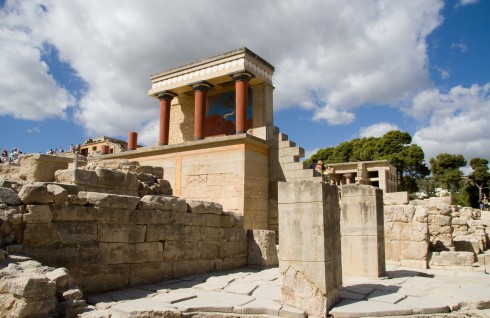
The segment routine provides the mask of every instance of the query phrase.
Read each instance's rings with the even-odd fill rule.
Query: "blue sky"
[[[84,142],[86,138],[104,135],[125,139],[128,131],[139,131],[141,144],[154,145],[158,134],[158,101],[147,96],[150,74],[245,46],[275,66],[274,120],[276,125],[308,153],[358,137],[379,136],[391,129],[407,130],[424,150],[427,159],[443,152],[463,154],[468,161],[475,156],[490,159],[490,77],[490,0],[484,0],[377,0],[284,1],[279,2],[255,0],[239,3],[225,0],[133,1],[120,0],[24,1],[0,1],[0,123],[3,133],[0,139],[0,147],[11,149],[17,146],[25,152],[45,152],[51,148]]]

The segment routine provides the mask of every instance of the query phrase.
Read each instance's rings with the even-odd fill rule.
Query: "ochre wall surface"
[[[181,144],[148,148],[124,153],[126,154],[106,155],[104,159],[124,158],[136,161],[143,165],[164,167],[164,178],[170,182],[175,196],[193,200],[213,201],[222,204],[224,210],[238,213],[244,215],[244,228],[268,229],[268,195],[269,147],[266,142],[258,138],[245,134],[213,138]]]

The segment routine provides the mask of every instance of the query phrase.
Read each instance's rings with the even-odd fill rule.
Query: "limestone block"
[[[53,223],[48,223],[44,224],[26,224],[23,240],[23,244],[26,246],[52,246],[54,242],[60,242],[59,234],[55,230]]]
[[[223,208],[221,204],[213,202],[200,201],[192,200],[187,200],[187,211],[192,213],[203,214],[212,214],[221,215],[223,211]]]
[[[67,169],[65,170],[60,170],[56,171],[55,175],[55,179],[57,183],[73,184],[80,185],[97,186],[98,182],[98,178],[95,171],[79,169]]]
[[[210,260],[193,260],[191,261],[187,261],[173,262],[172,267],[172,277],[177,278],[185,276],[210,272]]]
[[[28,246],[27,247],[25,243],[22,248],[22,252],[31,257],[43,263],[49,264],[53,266],[63,266],[69,268],[77,267],[78,248],[72,245],[68,246],[55,243],[57,245],[53,248],[53,244],[49,245],[41,246]],[[92,262],[97,260],[95,254],[92,258]]]
[[[181,212],[187,212],[187,205],[186,200],[171,196],[155,195],[147,195],[142,197],[139,205],[139,209],[151,209],[168,211]]]
[[[86,304],[85,300],[81,299],[83,300],[70,300],[57,303],[56,307],[58,312],[60,316],[71,317],[75,317],[84,310],[87,304]]]
[[[33,181],[50,182],[54,181],[54,176],[56,171],[62,169],[67,169],[69,163],[73,160],[70,158],[66,158],[55,156],[40,154],[26,154],[28,155],[23,155],[20,163],[21,173],[26,176],[26,180],[33,182]]]
[[[203,226],[203,215],[196,214],[187,212],[176,212],[178,213],[173,213],[172,216],[173,223],[180,225],[199,226]]]
[[[239,213],[231,212],[227,211],[223,211],[222,216],[228,217],[232,217],[234,219],[222,219],[222,223],[224,222],[230,222],[228,223],[222,224],[222,226],[220,227],[229,227],[224,225],[232,224],[230,225],[233,227],[243,227],[244,223],[243,219],[243,215]]]
[[[70,271],[75,280],[81,289],[87,294],[94,293],[99,293],[102,291],[113,290],[125,288],[129,287],[129,277],[131,276],[130,269],[130,264],[126,263],[127,264],[105,265],[96,265],[80,268],[75,268]]]
[[[79,197],[77,192],[77,194],[75,195],[68,195],[67,203],[70,205],[74,205],[83,206],[87,204],[88,202],[87,198],[85,197]]]
[[[73,279],[66,268],[58,268],[45,274],[48,279],[55,282],[56,284],[56,292],[61,294],[66,291],[70,289],[71,286],[72,288],[73,283]]]
[[[130,247],[128,243],[99,243],[99,245],[102,257],[102,263],[111,265],[118,264],[125,264],[130,262],[130,250],[129,252]]]
[[[427,207],[425,206],[416,206],[415,209],[415,214],[413,219],[415,222],[426,223],[428,222],[428,216],[429,212]]]
[[[56,312],[56,305],[57,301],[55,297],[50,298],[38,301],[31,301],[20,297],[16,295],[8,294],[0,294],[0,313],[3,315],[0,317],[13,318],[47,317],[53,316]]]
[[[169,181],[164,179],[158,179],[157,181],[160,187],[160,192],[165,195],[173,195],[173,190]]]
[[[163,256],[163,260],[168,262],[197,259],[199,254],[197,247],[197,241],[185,241],[181,240],[177,241],[171,241],[167,240],[164,245]]]
[[[79,222],[54,222],[52,223],[56,232],[58,233],[59,237],[61,243],[86,243],[95,242],[97,239],[97,226],[96,222]]]
[[[134,210],[130,212],[129,221],[134,224],[170,224],[173,219],[173,212],[169,211],[153,210]]]
[[[48,184],[47,187],[48,192],[52,193],[53,195],[53,203],[59,205],[64,204],[68,199],[68,192],[62,187],[58,185],[54,184]]]
[[[472,237],[457,237],[453,239],[453,244],[455,248],[456,251],[459,251],[472,252],[475,254],[479,254],[482,250],[480,247],[480,240],[476,238]]]
[[[247,258],[244,254],[243,256],[228,258],[224,258],[221,263],[221,267],[223,271],[239,268],[245,266],[247,263]]]
[[[111,194],[94,192],[80,192],[79,197],[87,199],[87,203],[94,206],[111,208],[118,209],[126,209],[131,210],[135,209],[139,202],[139,197],[134,196],[120,195]]]
[[[220,243],[216,241],[198,241],[197,244],[197,249],[198,253],[197,257],[200,259],[211,260],[216,259],[219,255]]]
[[[103,224],[99,223],[97,226],[97,240],[100,242],[110,242],[133,243],[140,243],[145,241],[146,227],[145,225],[121,224],[111,223]]]
[[[21,204],[21,200],[13,189],[4,187],[0,187],[0,203],[4,203],[10,205],[19,205]]]
[[[224,229],[220,228],[202,227],[200,230],[200,238],[206,240],[211,240],[211,241],[224,239],[225,238]],[[245,240],[245,234],[243,229],[241,229],[243,236],[239,236],[244,238],[244,242]],[[234,235],[239,235],[239,230],[234,231]],[[238,240],[240,238],[237,236],[233,236]]]
[[[406,241],[402,241],[404,242],[400,242],[400,259],[421,260],[426,259],[428,254],[428,243],[424,241],[420,242]]]
[[[230,215],[221,215],[220,218],[220,227],[227,228],[233,227],[236,221],[236,218]]]
[[[76,205],[68,205],[64,206],[52,206],[51,210],[53,214],[53,221],[96,221],[96,211],[97,211],[95,207],[87,207]]]
[[[408,192],[404,191],[405,192],[400,192],[384,193],[383,196],[383,201],[385,205],[404,205],[408,204],[409,200],[409,197]]]
[[[123,188],[129,190],[137,190],[139,186],[137,175],[135,173],[127,172],[123,172],[115,170],[96,168],[95,172],[98,178],[98,186],[108,188]]]
[[[454,226],[457,225],[467,225],[467,219],[458,217],[453,217],[452,220],[451,224]]]
[[[149,262],[145,263],[131,264],[130,271],[131,274],[130,279],[130,286],[140,286],[144,284],[148,284],[160,282],[171,279],[172,277],[172,264],[163,262]]]
[[[283,283],[281,287],[282,303],[298,308],[305,309],[308,316],[325,317],[327,316],[327,309],[337,302],[339,298],[337,290],[333,290],[327,295],[311,281],[300,271],[296,270],[292,267],[288,267],[282,274],[283,279]]]
[[[428,242],[429,238],[429,234],[428,227],[427,223],[422,223],[414,222],[412,223],[411,224],[411,235],[410,239],[417,242]]]
[[[27,205],[27,209],[28,213],[24,214],[23,215],[23,221],[26,223],[49,223],[52,221],[53,215],[49,206],[47,205]]]
[[[54,281],[50,281],[46,276],[42,274],[37,274],[27,273],[21,276],[17,276],[13,279],[5,279],[0,282],[0,290],[4,293],[11,293],[18,296],[22,297],[30,301],[41,301],[55,296],[56,288],[56,284]]]
[[[263,267],[277,266],[279,262],[278,259],[278,254],[276,246],[276,236],[274,231],[262,230],[247,230],[248,244],[248,252],[247,265],[253,265]]]
[[[203,226],[208,227],[217,227],[217,228],[221,227],[221,217],[220,215],[208,214],[203,214],[202,217]]]
[[[242,256],[247,255],[247,242],[245,241],[232,242],[220,241],[219,257],[222,258],[226,258]]]
[[[438,214],[435,218],[435,220],[434,224],[438,226],[446,226],[451,225],[451,216],[439,215]]]
[[[407,223],[411,222],[415,214],[415,207],[413,206],[408,205],[406,206],[394,206],[391,219],[392,222],[398,222]]]
[[[130,223],[130,215],[135,210],[121,209],[117,208],[97,207],[91,207],[95,210],[95,214],[97,223],[109,223],[126,224]]]
[[[54,196],[51,192],[49,192],[47,188],[44,184],[40,183],[33,183],[31,184],[25,184],[19,192],[18,196],[24,204],[48,204],[53,202]]]
[[[459,252],[444,251],[440,252],[432,252],[430,256],[429,266],[472,266],[475,261],[473,252]]]

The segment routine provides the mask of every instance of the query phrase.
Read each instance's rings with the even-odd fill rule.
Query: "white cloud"
[[[375,137],[377,138],[382,136],[388,132],[394,130],[399,130],[399,128],[394,124],[383,122],[382,122],[366,127],[361,127],[360,132],[359,134],[361,138],[370,137]]]
[[[440,153],[464,154],[467,161],[475,157],[490,158],[490,140],[488,136],[488,127],[490,127],[490,82],[482,86],[476,84],[469,87],[455,86],[445,94],[437,89],[432,89],[421,93],[413,99],[412,115],[418,118],[427,118],[427,125],[416,132],[413,137],[413,142],[422,147],[427,159],[435,156]]]
[[[275,109],[298,106],[313,110],[315,119],[334,124],[346,124],[355,121],[354,109],[367,103],[382,104],[396,104],[408,99],[428,85],[426,37],[441,23],[440,11],[443,6],[443,0],[344,1],[340,0],[302,2],[291,0],[269,2],[260,0],[241,2],[222,0],[205,2],[194,0],[164,1],[73,0],[69,1],[14,1],[7,1],[6,8],[14,6],[15,10],[1,16],[3,43],[24,54],[16,55],[11,52],[2,58],[9,67],[5,72],[19,76],[8,83],[0,82],[0,96],[18,89],[17,85],[22,85],[22,93],[12,94],[1,106],[1,115],[10,115],[22,118],[43,118],[63,115],[69,105],[73,104],[73,98],[48,75],[47,67],[40,59],[39,49],[45,41],[56,47],[62,60],[68,63],[88,85],[87,93],[81,98],[75,119],[86,129],[88,135],[121,135],[133,130],[145,132],[144,136],[149,136],[152,128],[156,140],[157,132],[155,125],[144,126],[158,117],[158,102],[145,94],[150,87],[149,75],[167,69],[237,48],[247,46],[275,66]],[[40,2],[46,7],[46,13],[40,6]],[[141,138],[151,141],[150,137]]]
[[[461,42],[453,43],[451,44],[451,48],[456,49],[462,53],[466,53],[468,51],[468,47],[463,41],[459,41]]]
[[[41,128],[40,130],[39,126],[35,126],[31,128],[26,129],[28,130],[25,130],[29,133],[39,133],[41,132]]]
[[[31,31],[19,21],[25,16],[23,12],[6,14],[0,10],[0,41],[2,48],[0,52],[0,60],[3,64],[0,68],[0,116],[6,115],[21,119],[38,120],[53,117],[64,117],[67,109],[75,103],[73,96],[63,88],[59,87],[55,80],[50,76],[48,67],[41,59],[41,50],[42,44],[33,37]],[[34,18],[42,19],[41,13],[35,10],[29,14]]]
[[[479,2],[479,0],[460,0],[458,4],[455,6],[462,6],[471,5],[475,4]]]
[[[450,73],[448,69],[443,69],[445,68],[438,67],[437,70],[441,79],[446,79],[450,77]]]

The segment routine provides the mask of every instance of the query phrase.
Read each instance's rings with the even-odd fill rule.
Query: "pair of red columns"
[[[246,127],[248,96],[248,83],[252,76],[250,73],[245,72],[231,75],[235,81],[236,115],[236,134],[243,133],[246,131]],[[195,100],[194,115],[195,122],[194,127],[194,140],[199,140],[204,139],[204,134],[206,107],[207,92],[214,86],[205,82],[200,82],[191,86],[193,87]],[[166,91],[158,96],[160,103],[160,121],[158,145],[168,145],[169,137],[170,113],[171,101],[176,95],[174,92]]]

